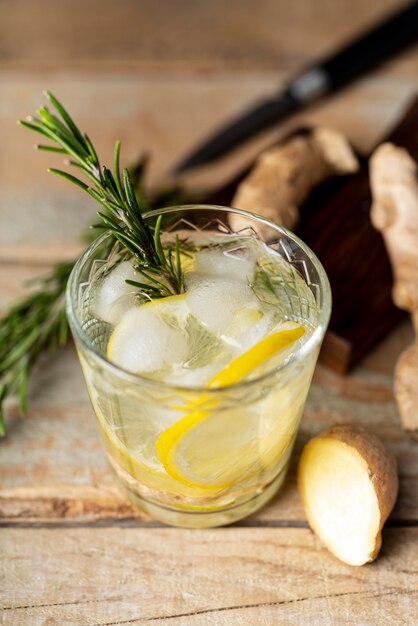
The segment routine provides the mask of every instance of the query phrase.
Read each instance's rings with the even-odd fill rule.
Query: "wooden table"
[[[210,625],[410,625],[417,623],[418,501],[417,440],[401,431],[392,392],[392,371],[398,353],[412,338],[411,326],[405,322],[349,376],[344,378],[318,366],[300,430],[289,476],[283,491],[258,514],[229,528],[195,531],[164,527],[132,509],[115,488],[98,441],[95,424],[73,346],[40,362],[31,384],[29,416],[21,418],[13,401],[8,407],[7,436],[0,444],[0,532],[2,625],[76,625],[115,626],[119,624]],[[313,55],[323,53],[358,27],[400,3],[393,0],[366,3],[361,0],[301,0],[292,4],[263,0],[133,2],[97,0],[63,3],[3,0],[0,10],[1,149],[0,156],[0,307],[22,292],[22,281],[45,271],[56,259],[72,257],[81,249],[76,239],[82,225],[91,221],[96,207],[62,182],[43,173],[51,157],[31,153],[32,137],[14,125],[14,119],[32,112],[41,100],[41,89],[50,88],[63,100],[107,156],[116,137],[122,138],[126,163],[146,150],[152,150],[150,185],[164,179],[164,171],[190,145],[226,117],[275,87]],[[400,496],[385,530],[381,555],[375,563],[361,568],[347,567],[330,555],[308,528],[295,485],[295,468],[300,450],[308,438],[332,422],[361,422],[380,435],[399,462]],[[418,51],[415,47],[336,97],[305,112],[286,127],[305,121],[325,123],[346,132],[357,147],[368,151],[404,107],[417,88]],[[258,139],[236,157],[191,182],[197,185],[224,178],[280,130]]]

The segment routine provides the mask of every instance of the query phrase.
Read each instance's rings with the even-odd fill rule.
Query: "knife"
[[[255,134],[277,123],[303,107],[324,96],[335,92],[418,38],[418,2],[413,2],[389,17],[330,56],[309,67],[287,85],[285,89],[270,99],[258,102],[209,138],[184,158],[173,170],[173,174],[179,174],[212,161],[231,150]]]

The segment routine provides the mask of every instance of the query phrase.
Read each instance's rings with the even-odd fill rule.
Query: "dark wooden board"
[[[331,194],[326,202],[319,204],[302,219],[297,233],[311,247],[323,264],[331,283],[333,300],[330,330],[324,342],[321,359],[337,371],[344,373],[354,365],[401,320],[404,313],[394,306],[391,296],[393,282],[391,268],[382,237],[373,227],[369,219],[371,201],[367,165],[363,164],[360,171],[346,180]]]
[[[406,315],[393,304],[391,294],[393,282],[390,263],[381,235],[375,230],[370,221],[371,200],[367,159],[360,157],[361,167],[357,174],[328,181],[315,190],[301,209],[301,219],[296,231],[318,256],[324,266],[330,280],[333,296],[333,307],[329,330],[326,336],[321,354],[321,360],[340,373],[345,373],[356,364]],[[403,146],[418,160],[418,99],[415,99],[402,119],[384,140]],[[247,172],[242,172],[234,180],[205,199],[208,203],[231,205],[237,185]]]

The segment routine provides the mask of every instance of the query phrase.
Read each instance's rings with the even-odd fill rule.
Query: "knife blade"
[[[236,118],[216,132],[183,159],[173,170],[173,174],[177,175],[186,171],[208,163],[227,153],[254,135],[276,124],[305,106],[324,96],[332,94],[414,41],[418,39],[418,2],[415,1],[390,16],[368,31],[341,48],[337,52],[307,68],[274,97],[256,103]]]

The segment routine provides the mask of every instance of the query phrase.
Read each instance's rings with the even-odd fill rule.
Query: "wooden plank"
[[[356,0],[336,4],[326,0],[299,0],[297,7],[271,0],[238,0],[202,2],[162,0],[158,2],[119,0],[116,13],[112,0],[72,0],[71,6],[66,3],[52,3],[48,0],[37,0],[36,9],[29,0],[3,0],[0,27],[1,52],[0,67],[16,70],[38,68],[66,70],[89,68],[98,69],[116,65],[125,69],[146,68],[154,72],[161,68],[179,71],[215,70],[224,72],[233,67],[245,72],[267,68],[274,70],[279,66],[294,68],[311,56],[325,53],[341,42],[403,4],[402,0],[381,0],[378,4]]]
[[[200,625],[207,624],[291,624],[317,625],[358,624],[369,626],[410,624],[417,607],[416,579],[418,558],[418,529],[393,529],[385,531],[382,555],[374,564],[359,568],[344,565],[327,552],[308,529],[241,529],[235,528],[198,531],[171,529],[108,529],[93,529],[2,529],[0,535],[2,558],[0,596],[3,626],[37,626],[51,624],[106,626],[159,623]]]
[[[43,359],[32,378],[28,418],[19,418],[15,403],[10,403],[7,419],[7,436],[0,444],[0,515],[3,523],[90,523],[97,521],[108,523],[115,519],[129,523],[133,518],[148,525],[148,518],[136,512],[116,490],[97,436],[96,427],[76,354],[71,346],[57,355]],[[401,482],[400,496],[391,520],[418,520],[418,461],[413,437],[401,431],[397,411],[392,394],[392,371],[397,355],[412,339],[410,323],[405,323],[372,353],[360,368],[343,378],[323,367],[317,369],[296,443],[288,480],[282,490],[270,504],[243,525],[304,523],[305,518],[295,485],[295,471],[300,450],[309,437],[334,422],[355,422],[365,424],[382,438],[398,459]],[[34,275],[39,268],[9,265],[0,269],[0,307],[20,292],[22,281]]]

